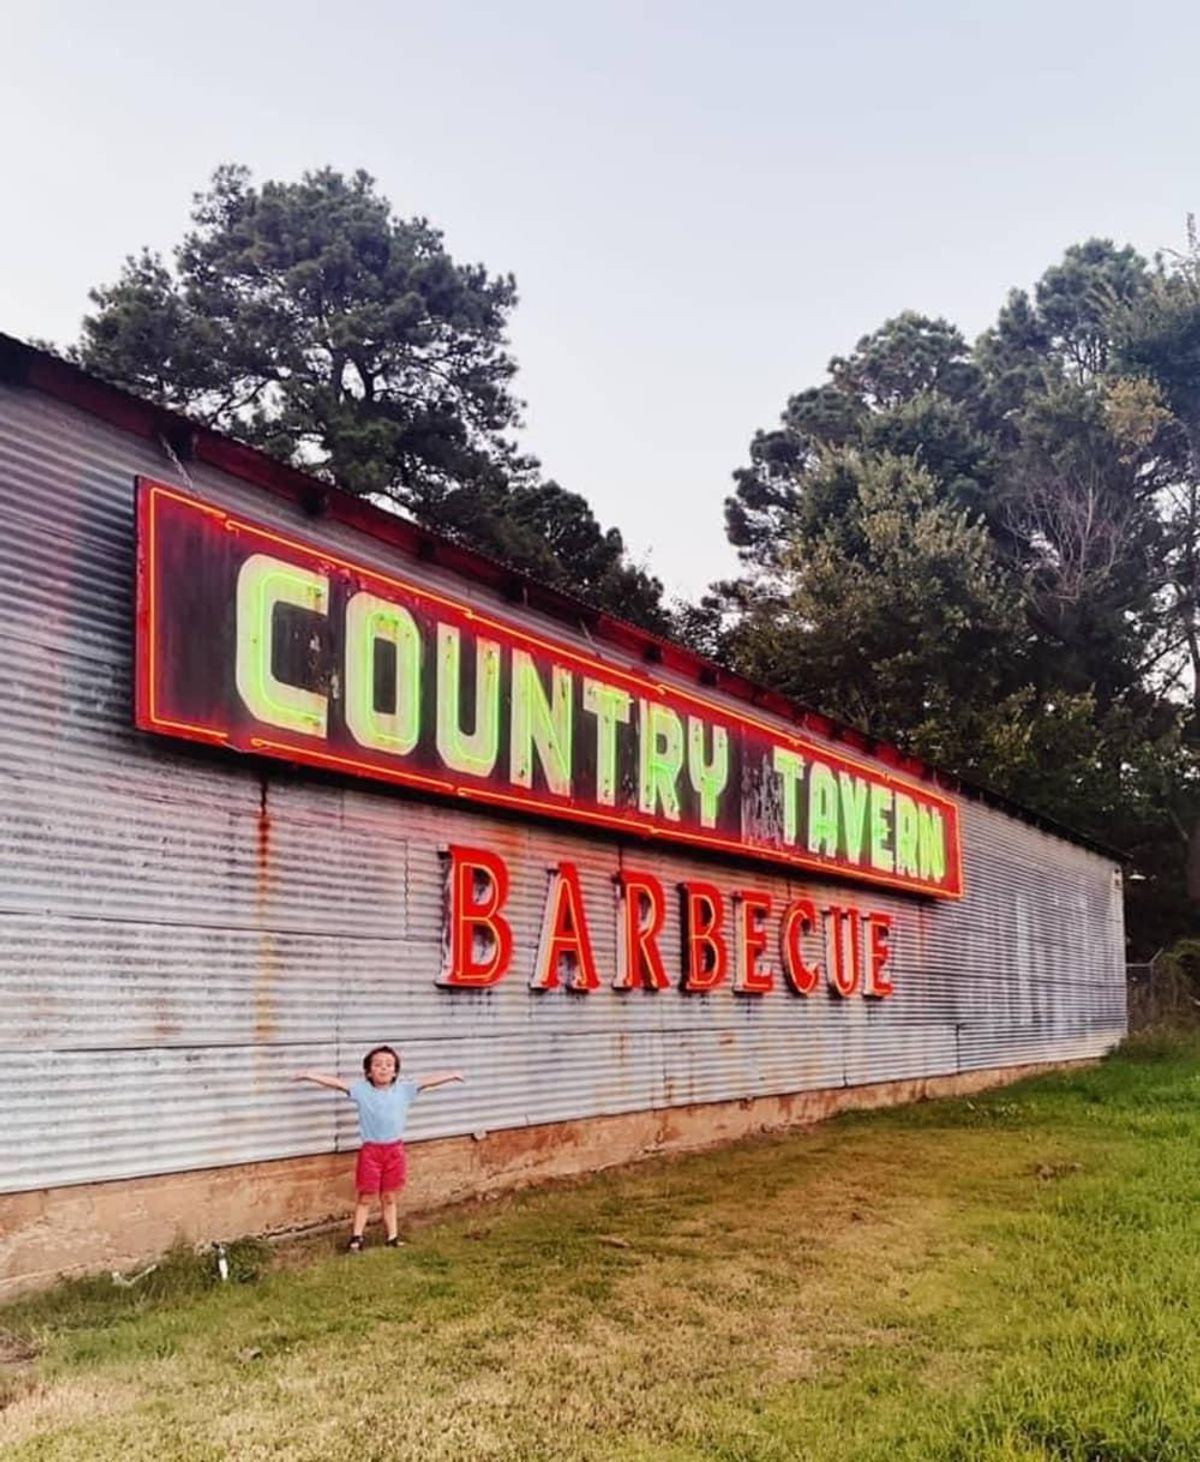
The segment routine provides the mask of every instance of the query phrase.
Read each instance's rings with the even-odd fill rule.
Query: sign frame
[[[757,715],[633,666],[609,660],[401,574],[371,566],[153,479],[138,478],[135,668],[135,724],[145,731],[409,788],[440,798],[484,804],[535,817],[582,824],[656,843],[687,846],[789,868],[802,875],[820,874],[919,895],[958,900],[964,893],[959,803],[943,792]],[[690,728],[699,722],[700,757],[717,757],[717,734],[740,756],[743,745],[761,757],[762,745],[802,766],[828,768],[828,780],[850,779],[862,804],[870,796],[871,838],[875,838],[875,788],[923,808],[938,819],[942,842],[940,878],[898,872],[862,862],[867,813],[859,810],[858,859],[810,850],[802,836],[792,845],[746,834],[746,789],[739,783],[738,826],[696,825],[657,807],[601,805],[598,791],[591,798],[557,795],[530,773],[528,785],[426,765],[404,765],[404,759],[349,745],[349,732],[333,740],[255,722],[226,669],[224,689],[201,707],[187,701],[197,677],[218,683],[219,673],[189,654],[185,633],[191,620],[205,612],[204,557],[216,563],[219,556],[267,554],[302,573],[404,606],[444,624],[536,661],[602,683],[662,717]],[[186,536],[195,560],[189,575],[181,544]],[[675,775],[686,788],[688,771]]]

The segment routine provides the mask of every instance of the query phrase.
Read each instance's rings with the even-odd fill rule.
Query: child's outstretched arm
[[[463,1073],[457,1071],[443,1071],[416,1078],[416,1084],[419,1090],[424,1090],[450,1083],[464,1081]]]
[[[304,1072],[294,1075],[292,1079],[297,1082],[309,1082],[333,1090],[348,1094],[350,1089],[349,1084],[337,1077],[311,1072]]]

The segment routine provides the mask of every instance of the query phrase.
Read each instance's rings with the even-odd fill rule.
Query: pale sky
[[[524,444],[563,485],[580,492],[673,592],[694,594],[735,564],[723,532],[722,503],[756,427],[773,425],[789,393],[819,381],[828,358],[906,307],[947,316],[972,336],[990,322],[1011,285],[1028,285],[1072,243],[1098,233],[1149,251],[1182,243],[1187,211],[1200,209],[1200,112],[1196,105],[1200,5],[927,0],[898,3],[549,3],[228,3],[174,6],[140,0],[10,4],[0,27],[0,332],[74,340],[90,285],[115,279],[124,255],[147,244],[168,254],[185,229],[191,196],[222,160],[247,163],[259,181],[325,165],[372,172],[400,215],[423,214],[442,230],[453,257],[517,275],[521,298],[510,332],[528,424]]]

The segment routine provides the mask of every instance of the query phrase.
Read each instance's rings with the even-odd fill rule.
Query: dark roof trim
[[[728,670],[682,646],[589,605],[506,564],[424,528],[221,433],[111,385],[60,358],[0,332],[0,382],[38,391],[137,437],[163,442],[180,461],[199,461],[288,500],[310,515],[329,517],[425,562],[486,586],[501,595],[569,623],[631,655],[724,692],[816,734],[870,754],[899,771],[947,790],[980,800],[1065,839],[1122,862],[1128,856],[997,795],[930,766],[889,741],[874,739]]]

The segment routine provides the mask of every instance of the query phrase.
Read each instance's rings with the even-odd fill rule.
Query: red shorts
[[[406,1153],[402,1140],[390,1143],[364,1142],[357,1156],[356,1171],[356,1190],[359,1195],[371,1195],[398,1191],[404,1187],[406,1180]]]

